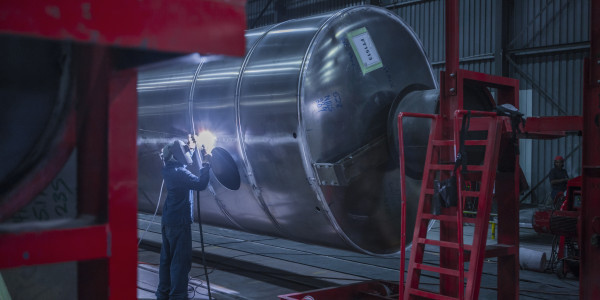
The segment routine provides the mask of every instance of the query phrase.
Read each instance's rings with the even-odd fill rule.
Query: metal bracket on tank
[[[388,151],[386,137],[383,136],[376,139],[334,163],[314,163],[313,167],[316,171],[318,183],[322,186],[347,186],[352,180],[365,172],[365,170],[371,169],[385,163],[388,159]]]

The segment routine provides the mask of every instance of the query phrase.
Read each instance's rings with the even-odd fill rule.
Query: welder
[[[557,194],[566,192],[567,185],[568,179],[569,181],[569,176],[567,172],[564,168],[564,158],[561,156],[556,156],[554,159],[554,168],[550,172],[548,176],[551,184],[552,189],[551,196],[552,201],[554,201]]]
[[[162,157],[164,164],[162,172],[167,192],[167,196],[163,207],[161,224],[162,240],[159,274],[159,283],[156,293],[157,299],[188,299],[188,274],[191,269],[192,250],[191,227],[193,216],[192,211],[193,199],[191,190],[202,191],[208,186],[210,165],[208,163],[210,156],[206,155],[201,158],[193,136],[189,134],[187,144],[182,141],[178,140],[166,145],[162,150]]]

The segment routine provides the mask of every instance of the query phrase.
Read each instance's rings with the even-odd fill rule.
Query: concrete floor
[[[371,280],[399,281],[399,255],[384,257],[375,257],[347,251],[299,243],[283,239],[264,236],[204,225],[205,253],[208,267],[213,299],[276,299],[280,295]],[[150,277],[156,277],[160,243],[160,217],[156,217],[151,224],[152,215],[138,214],[138,236],[145,236],[139,251],[139,262],[138,296],[142,299],[152,299],[156,284]],[[579,282],[571,276],[562,280],[552,273],[537,272],[529,270],[520,270],[520,299],[576,299],[578,295]],[[521,247],[544,252],[550,257],[552,236],[539,235],[530,228],[521,228],[520,238]],[[496,299],[496,279],[497,264],[495,259],[487,259],[484,264],[480,294],[480,299]],[[195,263],[190,276],[196,279],[190,284],[190,298],[194,293],[191,289],[195,288],[196,294],[194,299],[208,299],[204,287],[204,271],[200,264]],[[194,253],[196,261],[201,261],[198,227],[196,223],[193,227]],[[425,256],[426,261],[437,262],[439,254],[435,250],[427,249]],[[433,286],[437,285],[438,278],[423,276],[422,282]],[[439,233],[439,227],[434,225],[427,238],[435,238]],[[465,227],[465,239],[466,243],[473,228]],[[494,240],[488,239],[488,244],[494,244]]]

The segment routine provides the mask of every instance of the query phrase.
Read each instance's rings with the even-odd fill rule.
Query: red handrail
[[[400,172],[401,172],[400,180],[401,188],[401,247],[400,268],[399,291],[400,299],[403,298],[405,285],[404,280],[406,241],[405,242],[406,236],[406,204],[405,181],[404,147],[403,132],[403,118],[408,117],[429,118],[433,120],[438,119],[438,115],[418,113],[400,112],[398,116],[398,127],[399,149]]]

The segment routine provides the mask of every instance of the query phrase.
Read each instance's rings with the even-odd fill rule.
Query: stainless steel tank
[[[184,139],[187,133],[208,130],[216,135],[216,145],[210,187],[201,193],[202,221],[214,225],[373,254],[392,254],[400,249],[400,180],[393,135],[395,115],[403,102],[397,97],[414,91],[436,89],[436,83],[422,46],[413,31],[399,17],[384,9],[371,6],[358,6],[331,13],[294,20],[247,32],[247,55],[242,58],[190,55],[140,69],[138,84],[139,108],[139,207],[141,211],[154,212],[161,188],[161,163],[158,154],[163,145],[174,138]],[[420,182],[407,177],[409,198],[408,239],[412,232]],[[417,123],[407,128],[408,139],[419,141],[421,150],[429,133],[428,127]],[[410,110],[434,113],[438,100],[425,97],[420,101],[412,99]]]

